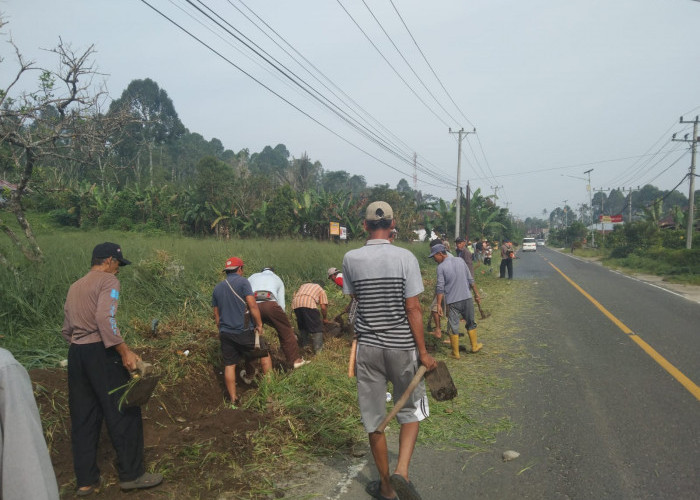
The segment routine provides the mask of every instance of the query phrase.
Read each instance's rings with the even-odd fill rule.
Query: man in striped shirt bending
[[[389,244],[389,235],[395,224],[392,207],[383,201],[372,202],[367,208],[364,226],[370,237],[364,247],[348,252],[343,259],[344,293],[354,296],[358,301],[355,329],[357,337],[356,367],[358,398],[363,424],[369,435],[369,443],[381,480],[368,483],[367,492],[376,498],[394,499],[397,495],[403,500],[411,500],[421,498],[408,478],[408,468],[419,430],[419,422],[429,415],[428,402],[423,381],[419,384],[397,417],[400,426],[398,462],[393,474],[389,473],[387,441],[385,435],[376,431],[386,414],[386,394],[387,382],[392,381],[395,401],[401,396],[422,363],[430,371],[438,365],[425,348],[422,314],[419,297],[423,287],[418,261],[410,251]]]

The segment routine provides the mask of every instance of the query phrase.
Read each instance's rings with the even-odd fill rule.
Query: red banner
[[[619,223],[623,222],[623,216],[621,215],[614,215],[610,216],[604,215],[599,215],[599,222],[610,223]]]

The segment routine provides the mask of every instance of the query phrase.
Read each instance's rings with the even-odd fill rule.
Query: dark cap
[[[119,262],[119,266],[129,265],[131,262],[123,257],[122,250],[118,244],[109,242],[98,244],[98,245],[94,247],[92,255],[92,259],[105,259],[111,257],[115,258]]]
[[[442,244],[437,244],[432,247],[431,250],[429,257],[432,257],[438,253],[446,253],[446,247]]]
[[[460,237],[456,238],[455,243],[461,243],[467,241],[463,238]]]

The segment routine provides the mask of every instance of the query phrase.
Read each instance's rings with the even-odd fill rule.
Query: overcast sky
[[[55,63],[43,49],[55,46],[60,37],[78,49],[96,44],[95,58],[112,98],[118,98],[130,81],[149,77],[168,92],[185,127],[210,139],[217,136],[228,149],[257,152],[267,145],[285,144],[294,158],[306,153],[328,170],[343,170],[364,176],[369,184],[396,184],[403,177],[413,186],[412,153],[418,153],[417,189],[452,201],[457,177],[457,136],[447,130],[477,131],[463,139],[462,184],[493,194],[518,217],[539,217],[566,202],[573,208],[588,201],[584,171],[591,169],[592,188],[631,187],[651,183],[665,190],[675,187],[689,170],[688,144],[670,141],[673,132],[688,133],[692,126],[678,123],[681,115],[690,120],[700,113],[700,2],[691,0],[434,0],[301,0],[191,0],[223,26],[223,30],[184,0],[146,0],[225,57],[227,62],[139,0],[0,0],[5,27],[25,56],[55,67]],[[232,37],[249,38],[329,101],[343,110],[344,121]],[[2,40],[0,82],[5,87],[14,67],[12,49]],[[263,28],[264,33],[243,16],[241,11]],[[687,180],[678,189],[687,195]],[[259,81],[246,76],[235,64]]]

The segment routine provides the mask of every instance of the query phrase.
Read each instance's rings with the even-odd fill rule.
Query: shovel
[[[147,403],[151,396],[157,384],[161,378],[161,374],[156,374],[152,364],[139,360],[137,363],[136,370],[131,373],[131,378],[133,382],[128,387],[123,397],[123,406],[128,407],[141,406]]]
[[[481,317],[481,319],[486,319],[491,316],[491,313],[489,312],[484,312],[481,305],[479,301],[474,301],[477,303],[478,307]]]
[[[457,389],[445,364],[443,361],[439,361],[436,369],[426,373],[427,369],[424,365],[421,365],[401,397],[397,400],[394,406],[378,427],[376,432],[383,433],[386,427],[389,423],[398,413],[406,403],[413,391],[420,382],[424,374],[432,397],[438,401],[445,401],[453,399],[457,396]]]

